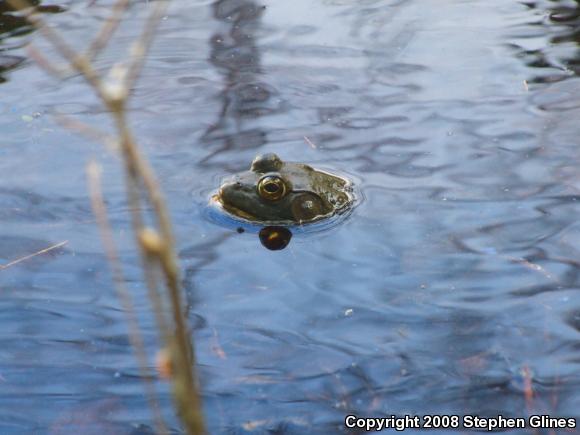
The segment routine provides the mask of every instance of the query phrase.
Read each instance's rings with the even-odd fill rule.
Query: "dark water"
[[[574,1],[406,0],[255,2],[251,0],[174,1],[172,5],[132,101],[131,121],[164,186],[177,232],[183,282],[189,298],[207,418],[211,433],[331,434],[349,432],[343,427],[344,415],[443,414],[526,417],[531,413],[580,418],[580,223],[580,5]],[[84,166],[92,156],[104,164],[106,193],[146,339],[153,352],[156,345],[155,330],[132,241],[118,161],[101,147],[57,125],[50,113],[59,111],[106,130],[111,127],[107,115],[78,76],[60,82],[45,75],[33,62],[24,59],[23,45],[31,40],[42,49],[47,44],[11,16],[0,1],[0,75],[5,82],[0,87],[0,265],[66,240],[67,245],[0,271],[0,434],[149,434],[153,424],[128,340],[125,319],[116,298],[87,197]],[[329,231],[294,238],[286,249],[274,252],[262,248],[255,234],[241,234],[208,221],[203,211],[208,197],[222,176],[245,169],[259,152],[276,152],[284,159],[322,165],[355,174],[365,199],[348,219]],[[80,48],[105,17],[109,1],[87,2],[57,3],[68,11],[45,16]],[[121,59],[142,25],[148,2],[136,2],[112,47],[98,60],[101,69]],[[172,415],[167,385],[159,381],[164,411]],[[579,433],[574,430],[528,431],[532,433]]]

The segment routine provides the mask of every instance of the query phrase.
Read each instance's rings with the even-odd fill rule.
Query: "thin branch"
[[[311,148],[315,149],[318,147],[306,136],[303,137],[306,143],[310,146],[311,146]]]
[[[65,245],[68,243],[68,239],[64,241],[56,244],[36,252],[17,259],[3,265],[0,265],[0,270],[4,270],[15,265],[32,258],[49,252]]]
[[[62,126],[67,129],[76,131],[90,140],[97,142],[104,143],[111,153],[119,153],[118,143],[116,139],[101,130],[69,116],[61,113],[54,113],[53,115],[55,120]]]
[[[24,0],[7,0],[8,4],[15,9],[24,11],[25,18],[40,31],[45,38],[52,43],[62,57],[68,61],[74,68],[78,70],[93,87],[102,99],[106,101],[107,97],[102,91],[101,82],[97,72],[93,68],[88,59],[84,56],[77,54],[73,48],[69,46],[60,34],[47,25],[41,17],[37,14],[35,10],[29,2]]]
[[[547,270],[543,267],[536,263],[534,263],[524,258],[520,257],[516,257],[505,255],[507,256],[501,256],[507,259],[513,263],[522,265],[528,269],[542,274],[546,278],[555,282],[559,282],[558,278],[554,276],[551,272]]]
[[[107,257],[113,273],[113,278],[119,299],[121,301],[129,328],[129,339],[135,351],[142,378],[145,384],[149,404],[154,416],[158,432],[162,434],[169,434],[162,416],[157,398],[157,393],[152,380],[151,374],[147,368],[148,364],[144,343],[136,316],[132,298],[125,284],[126,281],[117,250],[102,193],[101,187],[100,168],[98,164],[93,161],[87,167],[87,173],[91,203],[97,222]]]
[[[28,20],[34,24],[72,66],[83,75],[110,111],[114,119],[119,139],[119,144],[125,167],[125,179],[127,191],[127,199],[131,213],[132,225],[141,254],[146,281],[157,318],[158,327],[165,343],[165,348],[170,350],[175,372],[173,379],[174,398],[178,412],[189,435],[202,435],[205,430],[195,370],[195,359],[181,299],[181,292],[175,247],[170,218],[157,180],[147,159],[141,155],[127,123],[125,110],[129,93],[139,76],[145,61],[145,56],[150,47],[159,24],[167,8],[168,0],[158,0],[147,20],[144,30],[133,46],[130,61],[126,68],[120,65],[112,68],[105,83],[92,65],[90,56],[79,55],[61,38],[60,34],[45,24],[32,10],[26,13]],[[174,336],[164,318],[164,309],[157,286],[156,269],[163,272],[173,320]],[[151,203],[159,232],[145,228],[142,203]],[[108,235],[112,239],[108,222],[102,219],[106,214],[102,201],[96,201],[103,226],[109,228]],[[7,0],[10,4],[17,8],[29,6],[24,0]],[[97,52],[108,36],[98,39],[97,48],[89,48],[89,53]],[[123,275],[117,270],[116,281],[123,282]],[[114,29],[118,24],[110,21],[104,25]],[[120,1],[116,4],[120,9],[124,3]],[[93,185],[93,196],[97,193]],[[113,255],[112,260],[119,256]]]
[[[171,223],[159,185],[149,164],[138,151],[136,144],[127,126],[123,106],[119,105],[118,110],[113,112],[121,139],[121,148],[125,158],[126,172],[129,178],[139,175],[145,186],[145,192],[154,209],[154,214],[160,230],[160,242],[155,249],[151,249],[141,238],[137,239],[146,256],[151,257],[157,257],[164,274],[171,303],[172,313],[175,324],[175,335],[176,347],[167,341],[165,347],[176,350],[170,354],[175,360],[174,392],[181,416],[190,434],[200,434],[205,433],[201,411],[201,401],[197,390],[193,349],[190,343],[182,306],[177,263],[174,252],[174,242]],[[131,193],[132,189],[129,189],[129,198],[131,210],[140,210],[138,204],[132,204],[135,200]],[[142,224],[133,222],[136,235],[142,235],[144,230]],[[134,186],[134,180],[127,180],[129,186]],[[132,213],[135,219],[137,213]]]
[[[27,55],[32,59],[43,69],[50,75],[54,76],[62,80],[63,79],[69,76],[72,71],[71,69],[61,67],[50,61],[34,46],[31,44],[26,47]]]
[[[141,72],[145,60],[145,56],[151,45],[157,30],[160,22],[164,16],[168,6],[169,2],[168,0],[158,0],[155,4],[153,12],[149,16],[142,33],[135,43],[133,45],[131,49],[131,60],[128,69],[127,79],[125,83],[128,90],[130,90],[135,84]]]
[[[129,207],[133,230],[136,240],[141,252],[142,267],[149,298],[153,306],[158,328],[165,343],[167,343],[171,336],[169,324],[165,315],[165,309],[161,295],[157,284],[157,280],[155,274],[155,264],[152,264],[151,259],[143,245],[141,237],[145,230],[144,219],[142,215],[143,209],[139,192],[138,180],[139,176],[138,170],[125,155],[123,161],[125,165],[125,180],[127,200]],[[127,146],[121,146],[123,150]]]
[[[113,7],[111,13],[101,28],[98,34],[92,42],[85,53],[85,57],[90,60],[94,60],[98,55],[107,45],[121,23],[123,15],[128,8],[130,0],[118,0]]]

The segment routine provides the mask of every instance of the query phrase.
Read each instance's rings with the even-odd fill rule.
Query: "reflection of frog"
[[[240,218],[259,223],[273,223],[298,224],[310,222],[334,215],[349,208],[353,202],[351,183],[345,179],[313,168],[305,164],[284,162],[276,154],[265,154],[255,158],[250,170],[235,175],[224,182],[213,199],[221,204],[226,211]]]

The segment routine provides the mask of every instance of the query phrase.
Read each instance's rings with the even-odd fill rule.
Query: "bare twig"
[[[513,263],[519,264],[523,266],[532,271],[540,273],[546,278],[553,281],[558,282],[558,278],[554,276],[551,272],[547,270],[543,267],[524,258],[520,257],[516,257],[505,255],[507,256],[501,256],[507,259]]]
[[[0,270],[4,270],[15,265],[32,258],[49,252],[54,250],[67,244],[69,240],[66,240],[61,242],[43,249],[34,253],[25,256],[12,261],[6,264],[0,266]]]
[[[98,34],[92,42],[84,55],[87,59],[94,60],[99,53],[105,48],[116,31],[122,20],[123,15],[129,6],[130,0],[118,0],[115,4],[109,17],[101,28]]]
[[[165,14],[169,3],[168,0],[158,0],[155,4],[153,12],[150,15],[142,33],[133,46],[131,50],[131,56],[132,58],[128,70],[126,85],[128,89],[131,89],[134,85],[139,76],[145,60],[146,55],[151,45],[160,22]]]
[[[156,392],[148,366],[146,351],[136,315],[132,298],[125,284],[126,281],[117,250],[103,197],[101,188],[100,167],[94,160],[87,167],[87,173],[91,203],[101,234],[106,254],[112,269],[115,285],[119,299],[122,303],[127,322],[130,330],[129,339],[136,355],[142,378],[145,383],[150,407],[154,415],[158,433],[169,434],[161,414]]]
[[[30,58],[34,60],[37,64],[49,74],[58,78],[63,79],[70,75],[71,70],[55,64],[47,59],[37,48],[31,44],[26,47],[27,54]]]
[[[84,56],[77,54],[61,37],[58,33],[48,26],[30,9],[25,15],[35,25],[73,67],[83,75],[109,110],[115,122],[121,154],[124,163],[127,194],[133,229],[141,254],[143,268],[151,302],[155,311],[158,328],[168,350],[174,375],[172,375],[174,398],[178,412],[188,434],[197,435],[205,433],[195,369],[195,358],[183,309],[178,267],[170,218],[158,183],[150,164],[140,152],[126,119],[126,105],[131,89],[138,78],[159,23],[167,8],[168,0],[157,1],[141,35],[132,47],[130,61],[126,67],[121,64],[112,67],[105,82],[91,64],[91,57],[97,54],[108,42],[111,32],[115,30],[126,6],[125,1],[119,0],[116,4],[114,16],[107,21],[97,38]],[[101,227],[106,229],[105,240],[117,283],[124,281],[119,267],[118,257],[112,248],[111,231],[107,221],[102,218],[106,213],[102,199],[95,201]],[[173,323],[170,327],[165,317],[165,307],[158,288],[156,271],[161,271],[165,281],[167,304]],[[152,205],[156,228],[145,228],[144,204]],[[7,0],[15,7],[25,8],[28,2],[21,0]],[[100,193],[93,184],[92,197],[100,198]]]
[[[311,148],[315,149],[318,147],[306,136],[303,137],[306,142],[310,147],[311,145]]]
[[[39,30],[46,39],[52,43],[62,57],[68,61],[75,69],[79,71],[92,86],[102,99],[105,100],[105,96],[102,93],[101,81],[97,73],[93,68],[90,62],[85,56],[81,56],[76,53],[74,49],[69,46],[59,33],[54,30],[43,21],[28,2],[24,0],[7,0],[9,5],[18,10],[23,10],[27,20]]]
[[[117,153],[119,149],[116,138],[113,137],[98,129],[67,115],[60,113],[54,113],[53,115],[56,121],[65,128],[76,131],[87,138],[96,142],[100,142],[106,145],[110,152]]]

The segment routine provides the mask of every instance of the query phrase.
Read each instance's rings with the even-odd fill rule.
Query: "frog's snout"
[[[219,189],[219,197],[227,199],[233,193],[237,191],[241,190],[243,184],[238,181],[230,181],[232,180],[223,182]]]

